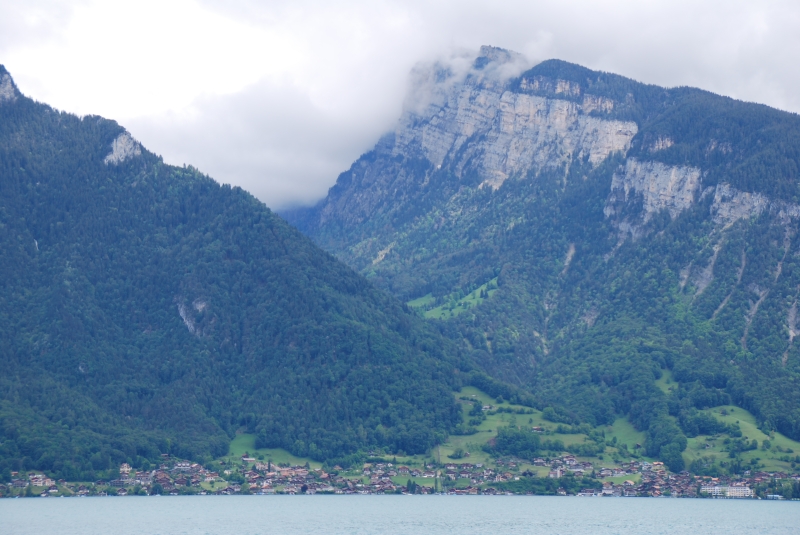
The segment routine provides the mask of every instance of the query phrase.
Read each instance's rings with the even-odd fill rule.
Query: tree
[[[659,457],[672,472],[681,472],[685,467],[684,459],[683,459],[679,443],[672,442],[661,447],[659,453]]]

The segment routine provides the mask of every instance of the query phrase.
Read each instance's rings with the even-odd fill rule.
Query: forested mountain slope
[[[504,50],[484,46],[467,74],[441,64],[418,69],[407,107],[395,130],[343,172],[320,205],[287,213],[286,217],[328,250],[428,316],[442,318],[454,337],[477,352],[479,364],[490,373],[528,388],[544,407],[553,404],[561,419],[604,423],[624,414],[671,453],[669,435],[678,421],[686,434],[695,433],[694,410],[731,401],[753,411],[764,429],[774,428],[800,439],[800,349],[797,343],[800,282],[800,119],[797,115],[688,88],[665,89],[556,60],[546,61],[525,72],[507,75],[518,58]],[[664,373],[671,373],[681,387],[667,394],[655,382]]]
[[[116,463],[171,453],[198,459],[223,454],[237,428],[258,434],[260,447],[283,447],[299,455],[328,459],[375,446],[411,453],[423,452],[461,420],[451,392],[458,363],[455,348],[402,304],[323,251],[243,190],[217,183],[192,168],[171,167],[142,147],[117,123],[93,115],[80,118],[32,101],[19,93],[8,73],[0,66],[0,430],[0,470],[44,469],[59,477],[84,480]]]

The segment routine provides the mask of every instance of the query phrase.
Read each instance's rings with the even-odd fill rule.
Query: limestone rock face
[[[678,134],[660,130],[648,132],[632,93],[603,91],[602,83],[586,75],[566,80],[548,70],[529,69],[523,56],[498,48],[482,47],[478,56],[419,66],[413,72],[404,110],[395,128],[341,176],[324,200],[299,225],[314,236],[321,229],[329,247],[340,252],[346,248],[353,263],[380,261],[403,248],[392,246],[415,227],[436,231],[448,222],[466,226],[465,216],[477,220],[487,207],[474,203],[479,191],[498,192],[509,181],[536,181],[544,171],[563,176],[562,186],[593,173],[583,166],[578,177],[570,174],[570,167],[587,165],[595,170],[615,154],[620,156],[621,165],[611,177],[610,188],[604,192],[604,216],[621,234],[635,239],[649,234],[648,224],[659,213],[665,212],[674,220],[706,196],[712,195],[709,215],[715,225],[725,227],[768,211],[784,220],[800,217],[800,207],[770,198],[765,193],[740,191],[728,183],[725,176],[709,177],[707,164],[670,165],[668,153],[684,142]],[[705,157],[734,156],[731,142],[709,139]],[[526,218],[525,213],[508,214],[507,220],[481,233],[510,229]],[[130,138],[121,138],[109,161],[133,155]],[[664,97],[652,92],[654,101]]]
[[[379,215],[396,212],[437,186],[444,176],[462,183],[451,188],[470,187],[497,189],[507,180],[535,178],[542,170],[564,168],[563,175],[575,159],[598,165],[614,153],[626,154],[638,129],[636,122],[611,119],[609,115],[616,103],[609,98],[582,93],[579,84],[562,80],[550,81],[538,77],[520,78],[520,72],[528,66],[521,56],[501,49],[483,47],[477,59],[471,58],[466,65],[455,62],[418,67],[412,74],[412,82],[402,115],[395,128],[339,178],[327,197],[314,211],[312,226],[321,227],[333,222],[344,227],[357,226]],[[455,206],[461,202],[451,196],[443,200]]]
[[[576,66],[530,68],[520,54],[484,46],[477,56],[417,67],[412,73],[410,87],[402,115],[394,129],[342,174],[322,202],[292,221],[355,267],[400,279],[412,272],[410,265],[429,257],[466,254],[467,247],[492,246],[503,234],[533,218],[528,212],[543,188],[557,188],[561,193],[595,181],[591,194],[599,197],[600,214],[619,234],[611,240],[638,239],[651,233],[651,222],[662,212],[675,220],[703,200],[709,207],[706,216],[719,229],[768,212],[785,225],[788,220],[800,218],[800,207],[771,197],[769,193],[738,190],[722,175],[709,176],[712,161],[739,158],[729,140],[709,138],[701,161],[679,165],[666,162],[689,161],[682,155],[688,142],[681,130],[654,121],[671,101],[668,90],[612,80]],[[599,186],[599,180],[611,182],[608,186]],[[469,277],[459,272],[462,284]],[[421,291],[426,285],[414,281]],[[121,148],[121,158],[129,153]]]
[[[699,200],[702,177],[700,168],[684,166],[669,166],[660,162],[648,161],[642,162],[635,158],[628,158],[624,168],[613,175],[611,189],[604,211],[606,217],[611,218],[618,229],[637,238],[646,233],[643,227],[657,213],[667,210],[672,220]],[[727,228],[739,220],[757,217],[767,210],[778,216],[779,220],[786,221],[800,217],[800,206],[778,200],[772,200],[760,193],[741,191],[724,182],[714,187],[708,187],[702,196],[713,192],[713,201],[709,210],[714,223]],[[628,213],[628,208],[641,200],[641,211],[634,214]]]
[[[766,211],[776,216],[778,221],[785,224],[790,220],[800,218],[800,206],[780,200],[770,199],[761,193],[745,192],[739,190],[726,183],[722,183],[715,188],[714,199],[710,209],[714,222],[727,227],[740,220],[757,217]]]
[[[633,194],[639,194],[643,196],[644,220],[648,221],[653,214],[665,209],[669,211],[670,215],[673,219],[693,203],[700,184],[701,173],[699,169],[691,167],[675,166],[668,166],[659,162],[641,162],[631,157],[626,163],[624,171],[613,176],[610,199],[628,200]]]
[[[698,168],[681,166],[669,166],[659,162],[648,161],[642,162],[634,158],[629,158],[623,170],[613,175],[610,194],[604,212],[608,218],[624,211],[624,206],[639,197],[642,202],[642,212],[638,214],[639,224],[630,220],[617,224],[622,228],[629,230],[636,236],[642,224],[646,223],[657,213],[667,209],[672,220],[694,203],[701,183],[701,172]]]
[[[17,96],[17,92],[10,74],[4,73],[0,75],[0,104],[7,102],[12,102],[16,100]]]
[[[425,158],[437,166],[450,166],[458,177],[470,170],[477,172],[483,180],[482,184],[497,188],[511,176],[521,177],[549,166],[555,167],[567,163],[575,156],[588,159],[595,166],[614,152],[626,152],[638,130],[637,123],[605,119],[589,114],[599,109],[613,109],[613,101],[588,95],[582,103],[511,91],[495,74],[472,70],[461,84],[447,85],[447,79],[441,82],[440,97],[420,111],[406,110],[394,133],[395,142],[391,150],[394,155],[416,154]],[[570,87],[556,87],[563,93],[569,92]],[[522,89],[532,86],[522,81]]]
[[[714,200],[711,208],[711,212],[716,223],[728,226],[740,219],[748,218],[760,215],[764,210],[768,208],[769,202],[767,198],[763,195],[758,193],[742,192],[725,183],[718,185],[715,189]]]
[[[141,155],[141,145],[131,137],[129,133],[123,131],[111,144],[112,151],[105,157],[104,162],[106,165],[113,164],[118,164],[128,159]]]

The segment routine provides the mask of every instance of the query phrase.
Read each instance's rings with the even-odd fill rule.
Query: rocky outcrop
[[[198,330],[196,325],[193,319],[190,315],[190,312],[188,308],[185,304],[179,302],[177,305],[179,314],[184,324],[188,328],[189,332],[197,336],[201,334]]]
[[[713,219],[716,223],[727,227],[741,219],[746,219],[760,216],[766,210],[784,224],[790,220],[800,218],[800,206],[782,201],[770,199],[764,195],[759,193],[743,192],[725,183],[721,183],[715,188],[714,199],[710,209]]]
[[[669,166],[659,162],[650,161],[642,162],[634,158],[629,158],[623,170],[613,175],[611,189],[604,212],[607,217],[623,216],[627,206],[640,199],[642,203],[642,211],[637,214],[630,214],[617,221],[617,225],[620,229],[628,231],[637,236],[641,229],[656,213],[667,210],[673,219],[693,204],[700,186],[701,172],[698,168],[681,166]]]
[[[112,164],[118,164],[128,159],[141,155],[141,145],[133,139],[128,132],[123,132],[113,141],[111,146],[112,150],[104,159],[104,163],[107,165]]]
[[[719,253],[722,248],[722,243],[719,242],[714,245],[712,256],[707,265],[703,268],[695,272],[692,278],[695,289],[695,293],[693,299],[701,295],[711,283],[714,278],[714,269]]]
[[[17,92],[11,76],[6,73],[2,73],[4,74],[0,74],[0,104],[7,102],[12,102],[16,100],[17,96]]]
[[[569,162],[573,156],[584,157],[596,165],[614,152],[627,150],[638,128],[635,122],[609,120],[590,114],[596,110],[613,110],[613,102],[608,99],[586,95],[582,103],[510,91],[496,70],[488,72],[473,67],[462,83],[454,83],[444,75],[432,92],[438,96],[422,109],[408,105],[395,131],[393,154],[418,154],[438,167],[449,166],[460,177],[468,169],[477,172],[484,180],[484,185],[497,189],[509,176],[521,177],[532,171],[536,172],[547,166],[556,167]],[[556,93],[572,94],[576,90],[571,86],[558,86]]]
[[[667,210],[673,219],[696,202],[700,190],[702,173],[697,167],[670,166],[654,161],[643,162],[629,157],[624,168],[613,175],[611,189],[604,211],[606,216],[613,219],[617,228],[636,237],[640,236],[644,226],[658,211]],[[728,227],[740,220],[756,217],[768,210],[783,223],[800,217],[800,206],[782,201],[772,200],[760,193],[745,192],[737,189],[726,183],[721,183],[714,187],[707,187],[702,196],[713,192],[713,200],[709,210],[712,220],[718,225]],[[631,208],[640,199],[642,212],[631,213]]]
[[[763,194],[744,192],[732,187],[728,184],[722,183],[717,186],[715,190],[713,203],[711,207],[711,213],[715,223],[729,226],[741,219],[753,217],[759,215],[768,208],[769,201]]]
[[[794,339],[800,333],[797,322],[797,299],[795,299],[787,315],[787,324],[789,343],[787,348],[783,354],[781,360],[783,366],[785,367],[788,360],[789,353],[792,348]]]
[[[649,151],[652,152],[657,152],[668,148],[674,145],[674,141],[670,138],[661,136],[656,139],[656,141],[650,146]]]
[[[533,77],[529,80],[519,75],[528,65],[519,55],[493,47],[483,47],[479,56],[419,67],[414,70],[403,113],[394,130],[379,141],[373,150],[354,163],[351,169],[341,175],[327,197],[316,207],[288,216],[294,223],[307,231],[332,225],[353,228],[391,213],[403,213],[435,189],[430,181],[449,181],[433,195],[442,195],[439,206],[452,206],[457,213],[468,195],[459,196],[462,187],[498,190],[508,178],[533,178],[546,169],[567,169],[575,158],[581,158],[596,166],[614,152],[626,153],[639,129],[635,122],[612,119],[609,113],[616,109],[616,102],[606,97],[583,93],[583,89],[576,83]],[[376,254],[394,239],[374,243],[376,249],[369,248],[370,263]],[[357,238],[357,243],[371,237],[368,233]]]

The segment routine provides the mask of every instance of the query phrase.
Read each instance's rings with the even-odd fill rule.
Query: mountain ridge
[[[796,254],[800,193],[800,116],[690,88],[665,89],[556,60],[547,61],[501,82],[482,74],[491,61],[482,50],[466,77],[449,83],[447,66],[429,67],[442,97],[421,111],[407,107],[395,128],[340,176],[326,198],[314,207],[285,214],[287,218],[322,246],[400,298],[450,312],[444,328],[477,354],[478,363],[489,373],[527,388],[542,406],[557,404],[591,423],[607,422],[617,415],[626,415],[643,431],[663,414],[677,418],[687,409],[685,394],[696,386],[712,397],[724,394],[756,414],[765,430],[775,426],[792,437],[800,436],[800,400],[792,387],[799,374],[792,315],[800,282]],[[494,296],[474,306],[463,297],[496,277],[498,288]],[[667,395],[651,385],[666,371],[674,374],[681,388]]]
[[[193,168],[166,165],[113,120],[63,113],[20,95],[5,69],[0,66],[0,86],[14,89],[0,105],[0,319],[0,476],[7,480],[8,470],[40,469],[70,480],[92,480],[123,461],[139,467],[145,460],[157,461],[162,453],[203,460],[224,454],[237,430],[255,434],[259,447],[281,447],[299,455],[322,459],[348,455],[370,447],[414,453],[430,448],[462,421],[451,392],[471,368],[454,346],[395,300],[322,250],[242,189],[217,183]]]

